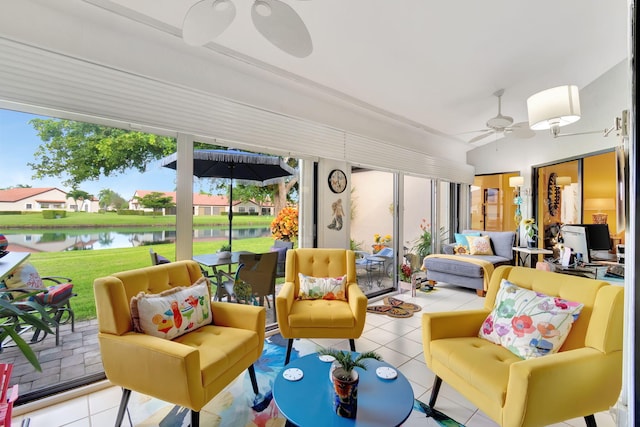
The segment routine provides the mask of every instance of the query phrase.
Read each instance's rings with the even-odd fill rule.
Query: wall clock
[[[332,192],[337,193],[342,193],[346,189],[347,183],[347,178],[345,172],[339,169],[333,169],[329,174],[328,179],[328,183],[330,188]]]
[[[549,177],[548,182],[547,195],[548,193],[547,203],[550,216],[554,216],[557,215],[560,203],[560,194],[559,187],[557,184],[557,175],[554,171]]]

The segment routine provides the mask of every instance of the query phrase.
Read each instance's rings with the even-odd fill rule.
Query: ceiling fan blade
[[[495,131],[490,131],[483,134],[477,136],[468,141],[470,142],[468,143],[474,143],[479,141],[495,133],[493,132]]]
[[[253,5],[251,13],[253,22],[257,30],[271,43],[280,49],[294,56],[301,58],[310,55],[313,50],[312,40],[307,28],[302,20],[295,10],[288,5],[278,0],[256,0]]]
[[[513,125],[510,129],[514,137],[518,138],[527,139],[535,136],[535,132],[530,129],[528,122],[520,122]]]
[[[481,129],[470,131],[468,131],[460,133],[455,134],[456,136],[460,135],[464,135],[473,133],[484,132],[489,132],[493,130],[486,128],[485,129]]]
[[[201,46],[212,40],[226,30],[234,19],[236,14],[235,5],[229,0],[202,0],[193,5],[188,11],[184,19],[182,32],[183,40],[188,44],[194,46]]]

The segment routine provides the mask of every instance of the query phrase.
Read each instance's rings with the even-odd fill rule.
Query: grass
[[[144,267],[151,265],[149,250],[152,246],[154,251],[175,262],[175,243],[164,243],[145,246],[97,250],[32,253],[29,260],[42,276],[62,276],[72,278],[76,295],[72,300],[72,306],[78,320],[96,318],[93,289],[94,279],[122,271]],[[14,229],[43,230],[93,228],[111,229],[116,227],[120,229],[133,228],[174,227],[176,220],[175,216],[146,216],[118,215],[114,213],[99,214],[80,212],[69,212],[65,218],[53,219],[44,219],[41,213],[32,213],[0,216],[0,230]],[[271,237],[234,240],[233,249],[239,251],[248,251],[258,253],[268,252],[274,241]],[[233,229],[260,226],[270,226],[273,216],[246,216],[236,215],[233,219]],[[225,214],[213,216],[193,216],[194,227],[205,226],[228,226],[228,220]],[[217,252],[221,244],[221,241],[193,241],[193,255]]]
[[[78,320],[96,318],[93,288],[94,279],[122,271],[149,266],[151,265],[149,248],[175,262],[175,243],[136,247],[99,250],[35,253],[30,256],[29,260],[37,269],[41,276],[63,276],[73,278],[75,296],[72,300],[72,306]],[[268,252],[273,243],[273,239],[269,237],[236,240],[232,243],[235,251],[248,251],[258,253]],[[193,242],[193,255],[216,252],[221,243],[219,241]]]
[[[32,213],[9,215],[0,215],[0,224],[3,229],[24,228],[44,228],[51,229],[60,228],[101,227],[146,226],[175,226],[176,220],[176,215],[157,216],[119,215],[111,212],[101,214],[81,212],[68,212],[66,217],[57,219],[44,219],[42,213]],[[236,214],[233,218],[233,227],[252,226],[269,226],[274,216],[253,216]],[[228,225],[227,215],[193,216],[194,226],[223,226]]]

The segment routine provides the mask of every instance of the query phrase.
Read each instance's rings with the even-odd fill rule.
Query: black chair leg
[[[197,411],[191,410],[191,422],[190,427],[199,427],[199,421],[200,417],[199,416],[199,411]]]
[[[430,398],[428,406],[429,405],[432,409],[434,406],[442,383],[442,379],[440,377],[436,376],[434,380],[434,381]]]
[[[248,369],[253,389],[255,394],[259,394],[259,390],[256,377],[254,365],[252,365],[254,364],[250,365]]]
[[[123,388],[123,393],[121,399],[120,405],[118,411],[116,420],[115,427],[120,427],[122,423],[124,416],[128,403],[131,394],[131,390]]]
[[[586,424],[587,427],[597,427],[597,426],[594,414],[592,414],[584,417]]]
[[[354,352],[356,351],[355,344],[355,340],[353,339],[349,339],[350,347],[351,351]]]
[[[285,361],[285,365],[287,365],[289,363],[290,357],[291,352],[293,343],[293,339],[290,339],[288,340],[287,349]]]

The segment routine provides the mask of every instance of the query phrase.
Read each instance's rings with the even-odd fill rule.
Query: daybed
[[[444,245],[443,250],[444,254],[434,254],[426,256],[423,262],[423,266],[426,271],[427,280],[440,281],[474,289],[481,296],[485,296],[491,272],[498,266],[513,264],[513,248],[515,241],[516,232],[506,231],[488,231],[464,230],[461,235],[477,235],[489,237],[493,255],[454,254],[455,243]]]

